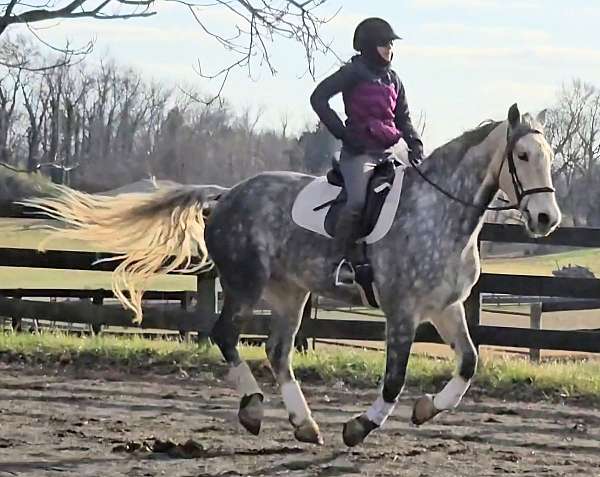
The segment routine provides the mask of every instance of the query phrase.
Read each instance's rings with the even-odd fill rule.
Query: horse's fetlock
[[[461,377],[468,381],[473,377],[476,371],[478,360],[477,354],[472,351],[464,354],[462,358],[459,373]]]

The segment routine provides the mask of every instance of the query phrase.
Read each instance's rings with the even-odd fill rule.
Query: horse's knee
[[[464,352],[462,357],[459,371],[459,375],[464,379],[468,381],[473,377],[476,371],[478,359],[477,353],[473,346],[469,346]]]

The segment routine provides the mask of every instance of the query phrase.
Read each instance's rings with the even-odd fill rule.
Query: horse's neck
[[[465,154],[452,154],[452,150],[427,165],[425,173],[432,181],[450,194],[462,200],[478,206],[474,207],[466,206],[458,203],[435,190],[436,201],[440,205],[444,204],[457,210],[460,215],[461,228],[467,236],[475,232],[482,221],[485,210],[497,192],[497,179],[506,144],[507,123],[503,122],[497,125],[484,140],[466,150]],[[432,187],[423,183],[422,187]]]
[[[474,200],[477,188],[489,173],[497,175],[498,161],[506,145],[506,122],[499,124],[479,143],[467,148],[465,153],[457,153],[457,149],[461,148],[460,144],[449,144],[443,147],[435,160],[425,162],[427,176],[436,180],[439,185],[445,184],[450,189],[468,187],[473,194],[472,200]],[[463,194],[468,192],[463,189]]]

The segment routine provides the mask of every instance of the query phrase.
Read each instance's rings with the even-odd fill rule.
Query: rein
[[[514,158],[514,148],[518,140],[529,134],[543,134],[539,130],[531,128],[520,128],[511,138],[509,135],[509,130],[507,130],[507,145],[506,150],[499,172],[499,176],[506,161],[507,161],[517,201],[515,204],[503,206],[493,207],[486,206],[483,210],[495,211],[518,210],[522,200],[525,196],[540,193],[555,192],[555,189],[548,187],[541,187],[529,189],[524,189],[523,185],[518,176]],[[409,157],[409,162],[421,178],[435,189],[447,197],[465,206],[481,209],[481,205],[459,198],[450,193],[429,179],[421,170],[418,163]]]

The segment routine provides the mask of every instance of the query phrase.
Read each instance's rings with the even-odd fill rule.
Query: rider
[[[391,67],[393,41],[400,38],[385,20],[378,18],[367,18],[358,25],[354,33],[353,46],[359,53],[337,71],[322,81],[313,92],[310,99],[313,108],[321,120],[333,135],[343,143],[340,158],[340,169],[343,176],[347,195],[347,202],[339,216],[334,235],[337,250],[342,250],[343,257],[337,268],[336,276],[342,278],[342,282],[354,283],[354,267],[363,259],[356,254],[355,242],[358,238],[359,228],[366,197],[366,189],[374,167],[373,157],[390,148],[403,138],[409,149],[409,158],[418,163],[423,158],[423,144],[411,121],[404,88],[396,73]],[[341,91],[347,117],[345,125],[329,104],[329,100]]]

